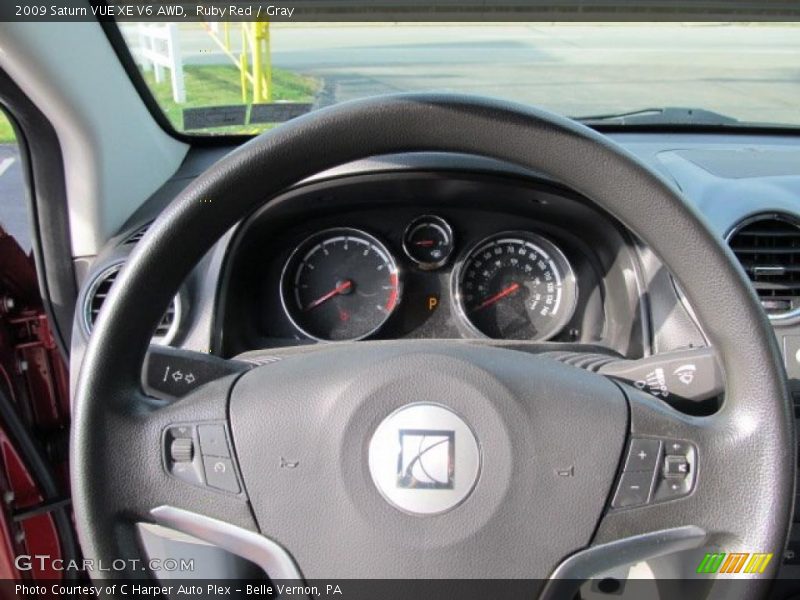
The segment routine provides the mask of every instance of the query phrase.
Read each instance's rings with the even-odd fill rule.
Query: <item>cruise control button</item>
[[[201,453],[206,456],[230,457],[230,454],[226,438],[225,426],[221,424],[210,424],[208,425],[198,425],[198,431]]]
[[[660,440],[632,438],[624,470],[625,472],[642,471],[646,471],[651,474],[654,471],[659,457],[661,444]]]
[[[669,455],[679,455],[688,456],[691,450],[691,443],[680,440],[664,440],[664,445],[665,453]]]
[[[684,496],[688,494],[691,488],[691,483],[689,478],[680,479],[674,478],[666,478],[659,482],[655,491],[654,496],[654,501],[666,501],[676,499]]]
[[[668,478],[681,478],[686,477],[689,473],[689,462],[685,456],[676,456],[668,455],[665,457],[664,468],[664,475]]]
[[[168,432],[170,437],[173,439],[182,438],[193,438],[193,428],[189,425],[180,425],[171,427]]]
[[[181,462],[173,464],[169,472],[175,477],[193,485],[204,485],[203,477],[198,464],[196,462]]]
[[[219,457],[212,457],[204,456],[203,461],[207,485],[222,490],[234,493],[238,493],[240,489],[234,468],[230,459]]]
[[[626,472],[622,476],[618,489],[612,504],[613,508],[621,508],[642,505],[646,504],[649,499],[652,480],[652,473],[646,472]]]

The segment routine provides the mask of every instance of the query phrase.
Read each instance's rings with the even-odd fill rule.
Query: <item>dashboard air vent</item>
[[[788,217],[773,214],[760,216],[746,220],[729,235],[728,242],[751,280],[765,310],[772,321],[782,321],[800,317],[800,225]]]
[[[124,240],[123,245],[135,244],[139,242],[148,230],[151,223],[148,223],[141,227]]]
[[[102,271],[93,281],[86,295],[84,302],[84,324],[86,332],[90,334],[99,314],[103,304],[123,264],[118,263]],[[180,296],[176,295],[172,300],[163,317],[156,328],[152,341],[157,344],[166,345],[173,340],[178,329],[181,315],[181,303]]]

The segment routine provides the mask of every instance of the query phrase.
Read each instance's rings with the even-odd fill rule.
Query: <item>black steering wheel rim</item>
[[[708,446],[728,454],[730,472],[713,478],[717,498],[704,521],[743,548],[780,554],[788,532],[794,491],[794,443],[793,422],[779,350],[772,329],[734,255],[706,226],[703,218],[661,177],[605,137],[577,123],[540,110],[484,98],[429,94],[392,96],[351,102],[312,113],[255,138],[217,163],[191,183],[160,216],[132,254],[108,298],[85,355],[76,392],[71,444],[72,484],[78,530],[85,556],[108,560],[135,553],[132,538],[111,533],[118,515],[104,501],[102,474],[113,468],[103,456],[114,442],[118,418],[131,418],[131,398],[142,399],[140,374],[151,333],[175,290],[213,243],[241,219],[295,183],[324,170],[362,158],[402,152],[454,152],[494,158],[545,173],[587,197],[625,224],[658,254],[685,291],[718,354],[726,374],[725,406],[706,422],[716,437]],[[652,514],[653,529],[694,522],[693,509],[674,505]],[[629,523],[624,515],[606,521],[597,533],[600,541],[627,535]],[[749,595],[764,589],[764,581],[774,574],[779,561],[775,560],[760,579],[740,588]]]

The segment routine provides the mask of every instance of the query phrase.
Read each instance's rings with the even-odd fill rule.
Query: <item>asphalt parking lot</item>
[[[485,94],[541,106],[571,116],[668,106],[705,108],[748,121],[800,122],[796,100],[800,94],[800,26],[743,24],[569,25],[538,23],[514,23],[477,25],[361,24],[291,25],[276,24],[271,31],[273,65],[322,78],[326,82],[324,103],[338,102],[362,96],[403,91],[434,90]],[[229,61],[204,31],[195,24],[180,31],[185,64],[218,63]]]

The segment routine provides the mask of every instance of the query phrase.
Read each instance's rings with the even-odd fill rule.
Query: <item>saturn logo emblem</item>
[[[375,431],[369,445],[369,468],[374,483],[381,494],[390,504],[405,512],[424,515],[438,514],[454,508],[463,502],[471,493],[477,481],[481,462],[480,448],[474,433],[464,420],[449,408],[438,404],[416,403],[400,408],[385,418]]]

